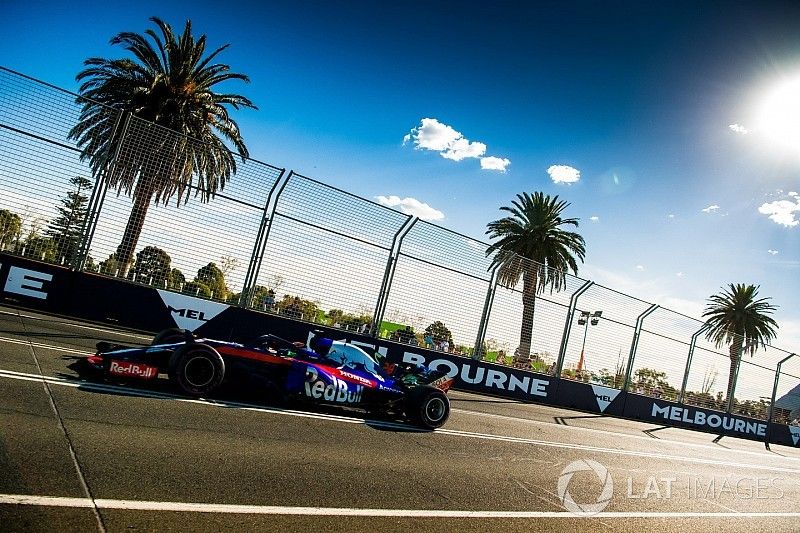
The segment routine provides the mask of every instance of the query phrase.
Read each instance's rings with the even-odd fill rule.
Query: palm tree
[[[730,370],[726,395],[729,409],[732,405],[741,355],[747,353],[752,356],[756,350],[767,345],[775,336],[778,325],[769,315],[778,308],[767,302],[770,298],[757,298],[760,286],[739,284],[729,284],[727,289],[723,288],[721,292],[709,297],[709,302],[702,316],[707,317],[705,323],[709,329],[706,333],[706,338],[714,342],[718,348],[725,344],[729,344]]]
[[[256,108],[250,100],[240,95],[214,92],[215,86],[229,80],[250,81],[246,75],[231,72],[228,65],[211,62],[229,45],[222,46],[205,56],[206,36],[195,39],[192,34],[191,21],[187,21],[182,35],[176,36],[169,24],[152,17],[161,35],[149,28],[142,34],[123,32],[111,39],[111,45],[120,45],[133,55],[135,59],[109,59],[94,57],[84,60],[85,69],[76,76],[80,88],[82,111],[78,123],[68,134],[82,150],[81,158],[89,160],[95,177],[104,175],[110,187],[133,197],[133,207],[116,255],[124,274],[131,263],[149,205],[162,201],[166,205],[173,196],[177,196],[177,204],[188,201],[191,188],[205,203],[237,172],[234,154],[224,145],[227,139],[243,158],[249,155],[236,123],[230,117],[226,106]],[[126,143],[124,129],[119,126],[122,115],[136,117],[136,139]],[[169,133],[164,128],[180,133]]]
[[[527,193],[518,194],[511,207],[505,205],[499,209],[512,215],[488,223],[486,233],[493,239],[499,239],[488,247],[487,255],[494,254],[490,268],[498,267],[498,282],[502,285],[513,289],[521,278],[523,282],[522,296],[523,309],[520,339],[519,356],[527,358],[530,354],[536,294],[541,292],[548,286],[553,290],[560,290],[564,287],[568,270],[576,274],[578,269],[576,258],[583,262],[585,255],[585,241],[579,233],[563,230],[562,225],[578,227],[578,218],[562,218],[562,213],[571,204],[540,192],[531,195]]]

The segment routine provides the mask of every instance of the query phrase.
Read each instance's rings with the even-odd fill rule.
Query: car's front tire
[[[218,352],[209,346],[202,344],[187,344],[176,349],[169,360],[170,378],[183,392],[192,396],[203,396],[209,394],[221,384],[225,375],[225,364]]]
[[[409,391],[406,413],[409,419],[415,424],[428,429],[435,429],[443,426],[449,417],[450,409],[450,404],[447,395],[439,389],[431,386],[420,386]]]

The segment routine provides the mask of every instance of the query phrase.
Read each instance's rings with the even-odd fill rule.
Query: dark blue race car
[[[274,335],[263,335],[246,344],[196,338],[188,331],[170,329],[158,334],[148,347],[128,347],[102,342],[98,344],[96,354],[85,359],[89,367],[109,378],[152,380],[164,373],[183,392],[194,397],[207,396],[225,382],[257,383],[267,392],[276,393],[285,399],[300,399],[316,403],[349,406],[404,416],[413,423],[428,429],[440,428],[449,417],[450,405],[446,393],[454,382],[441,371],[434,371],[420,365],[390,363],[377,353],[370,353],[362,347],[342,341],[333,341],[317,331],[306,348],[302,343],[287,341]]]

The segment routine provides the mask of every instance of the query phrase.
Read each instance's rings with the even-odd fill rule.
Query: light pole
[[[597,325],[602,315],[602,311],[598,310],[592,312],[582,310],[577,324],[585,326],[580,359],[577,366],[577,372],[581,372],[585,362],[585,356],[584,352],[589,325]]]

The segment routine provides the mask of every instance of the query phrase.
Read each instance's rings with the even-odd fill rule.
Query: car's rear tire
[[[150,346],[162,344],[171,344],[185,341],[191,334],[188,330],[176,328],[169,328],[158,333],[153,339]]]
[[[439,389],[431,386],[420,386],[409,391],[406,410],[406,414],[413,423],[427,429],[435,429],[443,426],[449,417],[450,409],[450,404],[447,395]]]
[[[221,384],[225,375],[225,364],[218,352],[209,346],[202,344],[187,344],[176,349],[170,358],[169,364],[170,372],[170,379],[185,393],[192,396],[203,396],[209,394]]]

